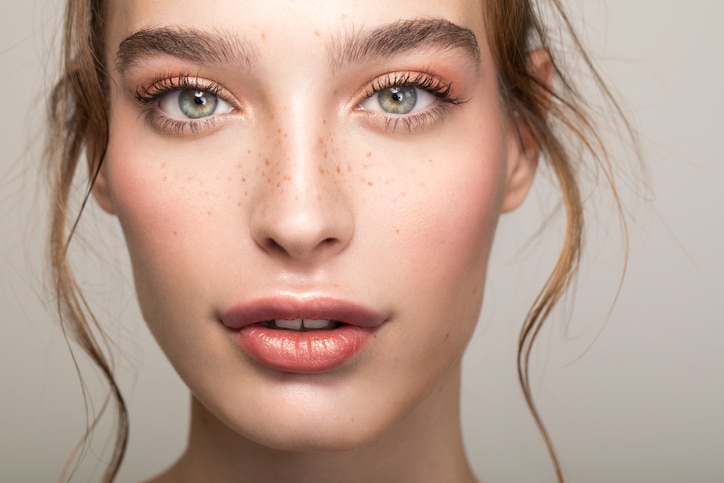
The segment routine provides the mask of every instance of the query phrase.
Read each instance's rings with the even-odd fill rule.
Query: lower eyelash
[[[395,132],[401,125],[406,129],[408,133],[412,133],[444,118],[448,113],[453,104],[447,103],[443,103],[428,110],[417,114],[407,115],[385,115],[385,128],[391,132]]]
[[[192,120],[179,120],[167,117],[161,113],[154,107],[150,107],[143,114],[146,123],[152,128],[163,134],[171,135],[177,137],[181,137],[187,134],[195,135],[200,133],[207,129],[212,129],[216,121],[214,117]]]

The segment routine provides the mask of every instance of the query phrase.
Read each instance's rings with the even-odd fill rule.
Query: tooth
[[[331,327],[332,323],[330,320],[323,320],[303,319],[303,322],[305,329],[315,330],[326,329]]]
[[[301,317],[293,320],[288,320],[278,319],[274,321],[276,326],[279,328],[293,330],[301,330],[303,323]]]

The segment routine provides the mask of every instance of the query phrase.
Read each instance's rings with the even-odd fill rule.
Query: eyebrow
[[[330,46],[330,59],[333,69],[338,70],[346,64],[357,64],[387,58],[417,49],[424,48],[435,48],[443,50],[464,49],[472,61],[478,67],[480,63],[480,49],[475,35],[473,31],[444,19],[410,19],[399,21],[376,28],[364,33],[338,37]]]
[[[395,22],[375,28],[366,32],[341,35],[333,39],[327,47],[331,66],[336,71],[349,64],[358,64],[387,58],[421,48],[435,48],[443,50],[463,49],[477,67],[480,63],[480,50],[475,34],[469,29],[443,19],[409,19]],[[119,45],[116,55],[116,67],[121,76],[129,69],[147,59],[160,55],[167,55],[197,63],[216,63],[239,64],[251,69],[258,53],[251,43],[230,33],[218,32],[208,32],[189,28],[173,27],[143,28],[125,38]]]
[[[207,32],[194,29],[166,27],[162,28],[147,28],[137,31],[126,38],[120,43],[116,55],[116,68],[121,75],[130,68],[149,58],[160,55],[166,55],[190,61],[198,64],[211,63],[241,64],[250,69],[254,63],[257,52],[250,43],[230,33],[218,32]]]

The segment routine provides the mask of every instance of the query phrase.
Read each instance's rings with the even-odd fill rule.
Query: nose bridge
[[[339,252],[350,242],[354,227],[352,213],[340,185],[339,172],[333,159],[333,137],[322,117],[313,115],[311,107],[300,104],[284,106],[273,118],[282,120],[272,128],[276,142],[271,142],[265,163],[269,176],[262,184],[261,193],[252,213],[251,230],[256,243],[269,253],[299,260],[308,259]]]

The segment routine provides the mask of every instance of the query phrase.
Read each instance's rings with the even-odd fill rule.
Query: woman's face
[[[208,413],[252,441],[277,448],[303,450],[352,448],[371,440],[409,418],[426,418],[442,408],[456,410],[460,359],[476,323],[482,297],[487,262],[499,213],[518,206],[531,182],[535,161],[520,148],[517,133],[502,110],[480,2],[460,0],[339,1],[223,0],[202,4],[184,0],[110,2],[106,59],[110,81],[110,137],[102,174],[94,192],[102,207],[118,216],[126,238],[143,315],[163,350]]]

